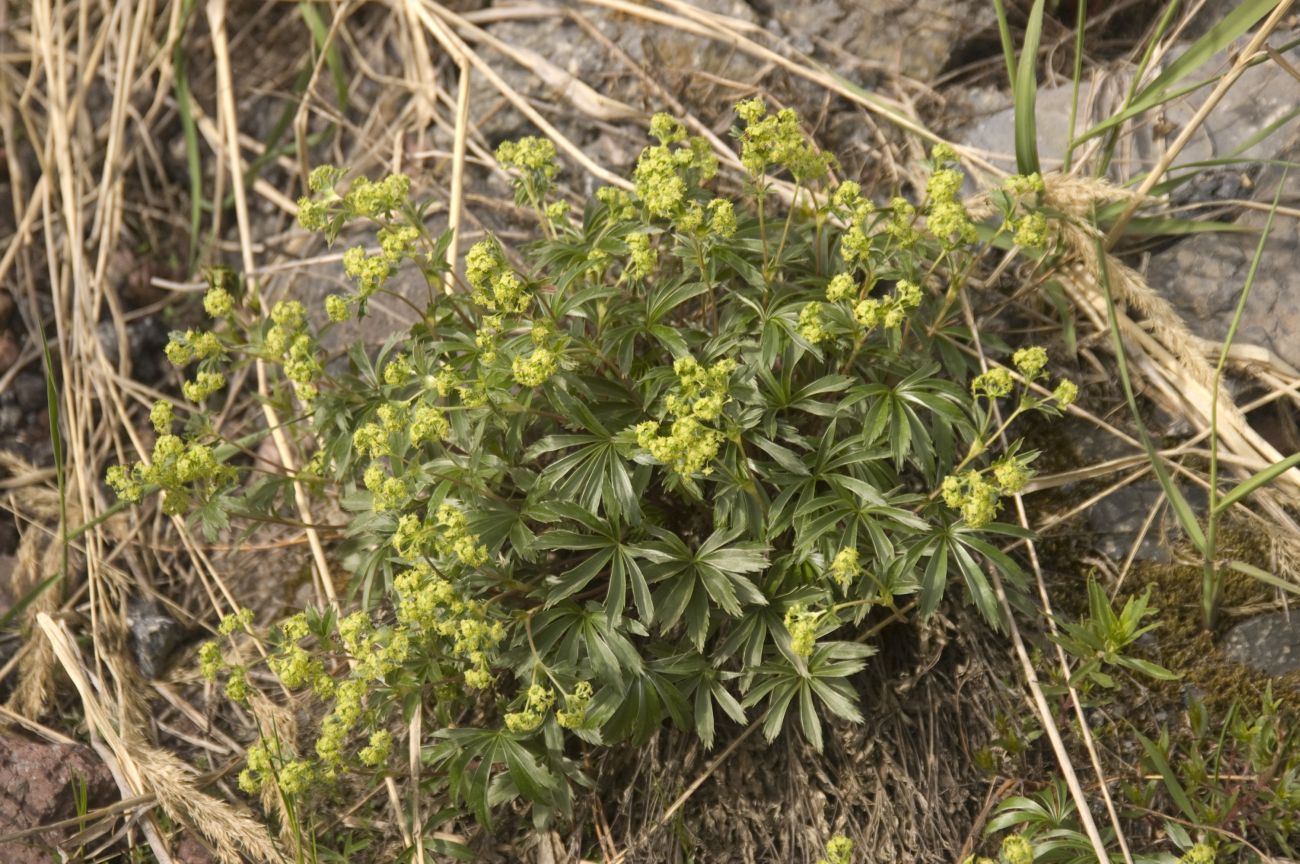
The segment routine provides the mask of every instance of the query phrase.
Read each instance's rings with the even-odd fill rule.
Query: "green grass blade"
[[[1163,490],[1183,530],[1199,551],[1204,552],[1206,542],[1204,534],[1191,506],[1171,478],[1158,453],[1142,420],[1133,390],[1118,324],[1116,308],[1109,278],[1108,259],[1103,246],[1104,241],[1099,237],[1097,241],[1100,266],[1099,280],[1106,300],[1110,333],[1122,386],[1141,441]]]
[[[1132,104],[1138,87],[1144,78],[1156,48],[1173,19],[1180,5],[1179,0],[1172,0],[1167,6],[1151,37],[1145,46],[1142,56],[1126,90],[1123,104],[1121,110],[1126,109]],[[1095,175],[1099,177],[1104,176],[1108,170],[1117,144],[1120,127],[1113,127],[1106,140],[1102,155],[1096,166]],[[1071,137],[1072,145],[1078,143]]]
[[[348,80],[340,57],[336,47],[330,41],[330,28],[325,22],[313,2],[299,2],[299,10],[312,35],[317,51],[325,51],[325,63],[329,69],[336,93],[337,106],[341,114],[346,111],[348,103]]]
[[[48,589],[63,578],[63,572],[55,573],[44,579],[30,589],[10,608],[0,615],[0,631],[4,630],[16,618]]]
[[[1182,90],[1174,91],[1168,90],[1205,65],[1275,7],[1278,0],[1245,0],[1241,4],[1195,42],[1135,96],[1126,109],[1099,123],[1082,135],[1075,143],[1082,143],[1142,113],[1179,95],[1193,91],[1222,76],[1218,75]],[[1263,62],[1267,56],[1261,58],[1256,62]]]
[[[1000,39],[1006,65],[1008,85],[1014,85],[1016,78],[1016,59],[1015,48],[1003,0],[994,0],[994,5]]]
[[[1284,169],[1281,177],[1256,248],[1235,310],[1222,346],[1215,372],[1215,393],[1210,395],[1216,399],[1211,414],[1210,442],[1211,458],[1209,500],[1210,520],[1216,520],[1223,511],[1225,501],[1236,501],[1278,476],[1290,467],[1285,459],[1257,473],[1233,489],[1221,500],[1217,500],[1217,458],[1218,446],[1217,423],[1217,393],[1230,348],[1235,338],[1257,275],[1271,231],[1289,171]],[[1293,454],[1291,460],[1296,459],[1300,454]]]
[[[181,22],[173,52],[174,94],[185,147],[186,161],[190,184],[190,229],[187,268],[187,272],[192,272],[198,259],[200,231],[203,207],[203,170],[199,147],[199,135],[192,108],[192,96],[188,80],[187,59],[182,38],[193,7],[193,0],[184,0],[181,13]]]
[[[1071,168],[1075,144],[1074,137],[1077,124],[1077,118],[1081,81],[1087,18],[1087,0],[1078,0],[1072,81],[1071,101],[1067,133],[1067,144],[1063,162],[1062,171],[1068,174]]]
[[[1174,217],[1133,218],[1126,226],[1124,232],[1126,236],[1139,237],[1162,237],[1185,236],[1208,233],[1255,233],[1257,229],[1239,223]],[[1105,225],[1104,219],[1101,224]]]
[[[1258,472],[1235,487],[1219,499],[1213,511],[1214,515],[1219,515],[1234,504],[1271,482],[1279,476],[1300,464],[1300,453],[1296,453]]]
[[[1225,562],[1227,567],[1278,589],[1300,595],[1300,586],[1280,578],[1262,569],[1241,561],[1233,560]]]
[[[59,390],[54,375],[52,356],[43,325],[37,316],[36,323],[41,341],[47,397],[47,408],[59,502],[60,518],[61,567],[59,575],[63,576],[67,572],[68,552],[65,457],[61,433],[61,418],[59,404]]]
[[[1027,25],[1014,83],[1014,129],[1017,166],[1019,173],[1026,175],[1040,172],[1036,126],[1037,57],[1043,23],[1045,0],[1035,0]]]

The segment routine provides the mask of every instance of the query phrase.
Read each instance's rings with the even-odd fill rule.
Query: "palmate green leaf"
[[[607,712],[609,717],[601,729],[603,739],[610,742],[628,740],[635,744],[642,744],[658,733],[664,720],[670,719],[681,728],[691,728],[692,706],[669,677],[653,669],[648,669],[642,673],[628,678],[624,688],[616,691],[612,688],[599,694],[589,711]]]
[[[750,541],[734,543],[735,531],[718,531],[705,540],[698,549],[691,549],[677,536],[661,529],[651,529],[658,539],[638,547],[638,554],[651,561],[646,570],[649,581],[657,586],[653,596],[655,608],[659,611],[661,632],[666,632],[685,616],[688,634],[697,649],[702,648],[711,619],[710,600],[733,618],[742,614],[742,604],[765,605],[767,600],[763,593],[746,575],[763,571],[768,563],[766,545]]]
[[[814,703],[819,703],[834,715],[850,722],[859,723],[864,719],[856,704],[856,693],[845,679],[865,668],[865,660],[876,652],[871,646],[848,642],[827,642],[818,644],[801,669],[781,659],[766,663],[757,670],[757,683],[749,690],[741,704],[749,708],[765,701],[767,705],[763,726],[764,735],[771,741],[779,734],[791,703],[797,698],[800,730],[806,739],[819,753],[823,745],[822,728]]]
[[[557,783],[555,775],[543,766],[512,734],[502,730],[486,730],[466,728],[444,728],[435,733],[442,741],[433,748],[432,757],[434,763],[445,766],[453,800],[468,804],[484,826],[492,826],[491,813],[493,808],[522,794],[532,802],[547,803]]]
[[[693,707],[693,719],[694,729],[706,749],[712,749],[715,739],[715,704],[736,723],[743,724],[747,722],[744,710],[738,701],[728,691],[724,682],[739,677],[739,673],[721,671],[699,653],[682,653],[656,661],[653,665],[655,669],[673,680],[683,696],[691,700]]]
[[[641,674],[644,664],[640,654],[630,640],[628,635],[643,635],[645,630],[624,618],[618,622],[611,622],[602,608],[591,603],[581,607],[569,600],[536,615],[533,624],[533,641],[540,656],[547,657],[552,665],[567,664],[574,668],[590,668],[596,678],[617,688],[622,686],[626,676]],[[523,659],[523,669],[530,668],[534,658],[528,656]]]

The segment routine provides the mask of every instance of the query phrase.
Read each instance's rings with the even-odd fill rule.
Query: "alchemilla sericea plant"
[[[292,481],[352,512],[346,539],[333,550],[350,577],[344,610],[308,609],[263,631],[246,611],[231,615],[201,654],[202,670],[237,702],[286,689],[317,705],[318,726],[292,744],[268,728],[250,750],[240,787],[309,802],[406,769],[410,717],[421,711],[425,810],[442,825],[461,811],[486,824],[500,805],[522,798],[539,822],[569,813],[587,749],[647,739],[669,722],[714,745],[718,711],[738,723],[759,722],[770,740],[790,727],[819,749],[826,717],[861,720],[852,679],[874,651],[864,635],[873,620],[913,602],[919,617],[933,612],[954,580],[993,627],[1002,621],[988,569],[1016,583],[1017,567],[996,545],[1018,529],[997,521],[1002,498],[1024,487],[1034,454],[999,442],[1024,412],[1057,413],[1075,398],[1074,384],[1050,379],[1046,351],[1030,346],[985,372],[972,361],[958,293],[991,242],[1046,255],[1052,237],[1036,205],[1042,182],[1022,176],[995,195],[999,218],[978,227],[957,197],[962,181],[951,150],[935,147],[927,187],[917,201],[873,202],[804,136],[795,113],[750,100],[736,106],[743,183],[722,182],[711,149],[669,116],[657,115],[628,190],[606,186],[579,213],[555,192],[556,150],[534,137],[502,145],[497,157],[514,175],[518,202],[536,213],[539,237],[516,253],[489,235],[466,251],[462,277],[446,267],[450,235],[431,236],[405,176],[345,181],[343,170],[318,168],[300,205],[300,224],[333,242],[350,222],[376,226],[378,247],[347,248],[342,264],[356,291],[328,298],[320,316],[290,298],[266,305],[230,271],[215,271],[205,304],[213,329],[175,333],[167,355],[187,372],[186,409],[160,402],[150,415],[159,437],[147,462],[110,469],[107,481],[130,502],[157,492],[167,513],[187,514],[211,534],[244,517],[294,518]],[[249,441],[220,438],[206,407],[242,364],[266,367],[270,389],[304,466],[291,477],[249,457]],[[374,352],[360,345],[331,360],[320,345],[322,330],[361,315],[377,294],[399,299],[412,324]],[[393,290],[400,270],[419,271],[429,289],[421,301]],[[270,639],[264,661],[247,644],[251,633]]]

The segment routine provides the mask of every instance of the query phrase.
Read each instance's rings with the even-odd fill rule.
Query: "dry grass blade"
[[[119,728],[85,673],[73,638],[62,625],[43,613],[37,616],[38,625],[78,693],[89,725],[107,744],[132,792],[137,795],[153,795],[169,816],[195,828],[211,841],[219,859],[225,864],[239,864],[246,856],[256,861],[279,862],[283,856],[261,824],[246,813],[236,810],[226,803],[203,793],[195,787],[192,775],[176,757],[139,739],[135,732]],[[166,856],[166,848],[154,852]]]
[[[584,169],[604,182],[625,189],[633,188],[628,181],[598,164],[534,108],[528,100],[512,87],[484,60],[464,43],[438,16],[444,12],[439,5],[420,0],[415,8],[420,21],[434,38],[454,57],[463,57],[491,83],[494,88],[556,144],[564,152],[581,165]]]
[[[1162,155],[1154,168],[1148,173],[1136,192],[1136,198],[1127,205],[1111,229],[1106,239],[1106,250],[1113,248],[1116,242],[1124,236],[1124,231],[1141,202],[1164,177],[1166,172],[1183,149],[1203,125],[1208,116],[1246,70],[1267,40],[1283,21],[1294,0],[1280,0],[1266,21],[1259,28],[1246,46],[1238,55],[1231,69],[1218,83],[1191,119],[1184,126],[1175,140]]]

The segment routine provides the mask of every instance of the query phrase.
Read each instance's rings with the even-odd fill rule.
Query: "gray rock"
[[[584,5],[579,11],[632,61],[648,71],[689,108],[703,108],[705,123],[721,110],[729,111],[732,94],[712,84],[686,86],[699,71],[746,83],[757,79],[763,64],[719,41],[697,37],[634,17]],[[629,66],[571,19],[563,15],[544,17],[529,17],[497,22],[485,28],[491,35],[517,49],[532,52],[605,96],[650,114],[662,108]],[[477,128],[490,143],[534,131],[481,74],[473,79],[472,109]],[[494,68],[511,87],[531,100],[563,102],[563,97],[534,70],[499,56],[483,45],[478,49],[488,53]],[[543,111],[560,130],[577,143],[587,145],[595,124],[577,115],[567,122],[562,116],[576,112],[566,104],[560,112]],[[696,0],[693,5],[750,23],[758,23],[754,10],[741,0]],[[619,170],[627,165],[612,165]]]
[[[1251,667],[1270,675],[1279,676],[1300,671],[1300,616],[1295,613],[1275,612],[1250,618],[1234,626],[1226,635],[1223,642],[1223,650],[1228,659]]]
[[[1122,561],[1126,559],[1152,508],[1163,499],[1163,491],[1157,481],[1137,482],[1117,491],[1098,502],[1086,512],[1091,531],[1089,539],[1095,549],[1113,561]],[[1139,545],[1135,556],[1135,560],[1165,563],[1170,560],[1170,551],[1161,542],[1161,527],[1158,522],[1150,527]]]
[[[1277,189],[1283,169],[1258,164],[1264,160],[1300,159],[1300,141],[1291,114],[1300,103],[1300,82],[1272,61],[1247,69],[1174,161],[1174,168],[1209,159],[1241,159],[1241,163],[1201,172],[1170,197],[1173,204],[1221,201],[1246,195],[1267,204]],[[1225,337],[1256,248],[1258,233],[1195,234],[1153,255],[1146,273],[1149,284],[1168,298],[1195,334],[1218,342]],[[1300,366],[1300,318],[1293,274],[1300,272],[1300,223],[1290,217],[1276,220],[1237,337],[1238,342],[1268,348],[1292,366]],[[1204,88],[1147,115],[1123,137],[1110,171],[1113,180],[1125,181],[1152,167],[1206,98],[1209,90]],[[1067,82],[1040,90],[1036,111],[1040,156],[1045,169],[1059,165],[1068,141],[1071,85]],[[991,161],[1014,171],[1014,114],[1007,96],[1002,107],[978,117],[962,135],[963,142],[994,154]],[[1079,130],[1111,115],[1119,108],[1128,85],[1128,74],[1112,74],[1081,86]],[[1293,171],[1283,192],[1282,205],[1294,207],[1300,196],[1300,177]],[[1255,209],[1239,213],[1238,224],[1258,229],[1266,222],[1266,214]],[[1227,55],[1206,67],[1206,73],[1227,64]],[[1300,47],[1287,53],[1292,64],[1300,63]],[[1283,125],[1257,140],[1261,133],[1279,122]],[[987,106],[991,101],[985,93],[978,101]]]
[[[1300,103],[1300,82],[1274,63],[1265,62],[1246,70],[1175,159],[1174,167],[1215,158],[1268,159],[1277,154],[1289,137],[1285,129],[1251,143],[1258,132],[1283,119]],[[1143,116],[1128,129],[1111,165],[1111,178],[1122,182],[1152,167],[1200,107],[1210,90],[1204,87]],[[959,135],[963,143],[991,153],[991,162],[1014,171],[1014,111],[1009,93],[999,100],[984,92],[967,106],[975,111],[975,119]],[[1069,138],[1072,85],[1069,81],[1040,87],[1035,105],[1040,160],[1046,169],[1061,165]],[[1122,106],[1133,69],[1118,69],[1081,82],[1076,133],[1114,115]],[[1205,66],[1205,73],[1225,67],[1228,54]],[[1295,48],[1286,55],[1293,64],[1300,61],[1300,48]]]
[[[163,674],[174,650],[184,635],[184,627],[171,616],[155,599],[133,596],[128,601],[128,645],[143,676],[147,679],[155,679]]]
[[[1147,272],[1148,282],[1166,295],[1191,329],[1203,338],[1220,341],[1226,336],[1255,254],[1260,235],[1216,233],[1190,237],[1152,257]],[[1235,341],[1267,348],[1293,367],[1300,367],[1300,292],[1296,274],[1300,272],[1300,221],[1289,217],[1275,218]],[[1256,186],[1255,200],[1270,203],[1282,179],[1280,167],[1265,167]],[[1292,173],[1286,179],[1280,204],[1294,208],[1300,200],[1300,174]],[[1262,230],[1268,213],[1254,209],[1243,212],[1236,223]],[[1300,139],[1291,147],[1277,156],[1289,162],[1300,158]]]
[[[786,32],[799,35],[804,44],[795,43],[794,47],[809,53],[819,48],[832,47],[868,64],[877,65],[921,81],[932,81],[949,61],[957,47],[969,36],[994,27],[995,18],[993,5],[975,0],[810,0],[803,2],[769,1],[754,4],[772,16]]]

